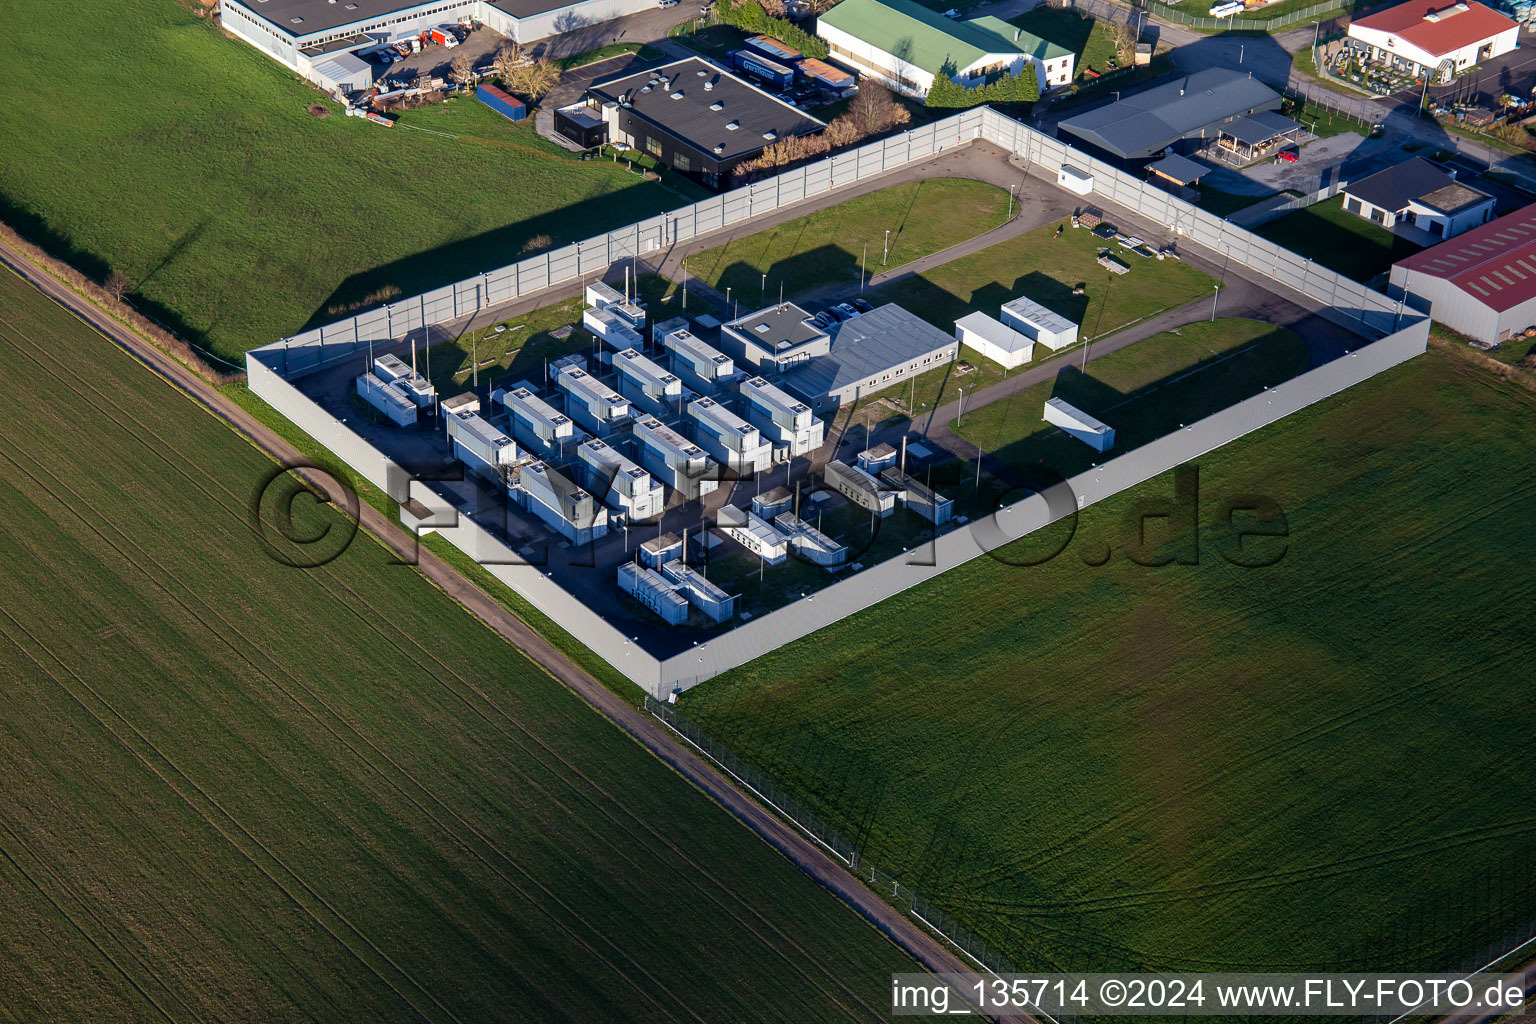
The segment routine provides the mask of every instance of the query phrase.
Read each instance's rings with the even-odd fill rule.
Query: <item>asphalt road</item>
[[[795,865],[863,917],[926,970],[941,973],[968,973],[974,969],[933,936],[873,894],[821,849],[734,787],[653,718],[633,708],[564,656],[537,632],[414,540],[399,526],[364,502],[360,506],[360,525],[401,559],[415,562],[417,570],[623,731],[696,786]],[[0,241],[0,262],[242,435],[282,465],[299,465],[307,461],[297,450],[187,369],[63,284],[13,248]],[[300,475],[340,504],[344,498],[336,481],[326,474],[301,470]],[[1008,1018],[1035,1024],[1031,1017]]]

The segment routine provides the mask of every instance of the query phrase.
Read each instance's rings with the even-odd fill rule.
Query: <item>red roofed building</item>
[[[1358,49],[1366,49],[1369,58],[1388,63],[1415,77],[1429,76],[1440,81],[1448,81],[1450,77],[1516,48],[1519,25],[1508,17],[1474,0],[1413,0],[1352,22],[1347,33]]]
[[[1491,343],[1502,342],[1514,333],[1536,324],[1536,203],[1412,256],[1392,266],[1388,291],[1392,297],[1406,300],[1407,305],[1430,315],[1432,319],[1468,337]]]

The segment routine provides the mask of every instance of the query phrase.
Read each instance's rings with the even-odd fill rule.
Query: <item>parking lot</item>
[[[435,44],[426,46],[420,52],[388,64],[377,53],[366,55],[375,68],[375,80],[381,83],[393,83],[403,87],[413,82],[418,74],[423,72],[429,76],[446,79],[452,62],[461,55],[468,56],[476,68],[488,67],[496,51],[509,40],[501,34],[483,26],[475,29],[456,47],[450,48]]]

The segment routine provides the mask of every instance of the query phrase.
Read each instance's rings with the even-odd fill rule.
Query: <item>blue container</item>
[[[786,88],[793,84],[795,77],[793,70],[754,53],[744,50],[739,50],[732,53],[733,64],[737,69],[767,82],[777,87]]]
[[[493,85],[480,84],[476,86],[476,99],[514,122],[527,118],[527,107],[523,102]]]

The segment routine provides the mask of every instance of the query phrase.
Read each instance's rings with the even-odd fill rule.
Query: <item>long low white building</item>
[[[957,340],[989,359],[1011,370],[1033,359],[1034,341],[987,314],[977,311],[963,317],[955,322],[955,336]]]
[[[1001,311],[1003,323],[1015,329],[1026,337],[1056,351],[1074,344],[1078,337],[1078,326],[1068,319],[1027,297],[1019,297],[1003,305]]]
[[[1060,428],[1073,437],[1100,452],[1106,451],[1113,447],[1115,439],[1114,429],[1060,398],[1053,397],[1045,401],[1043,417],[1046,421]]]
[[[365,51],[442,26],[480,24],[515,41],[524,43],[569,31],[589,30],[593,25],[659,6],[657,0],[581,0],[571,3],[560,0],[429,0],[420,4],[402,0],[221,0],[220,23],[224,29],[326,89],[335,88],[338,74],[350,87],[365,89],[373,83],[362,84],[355,65],[338,57]]]

